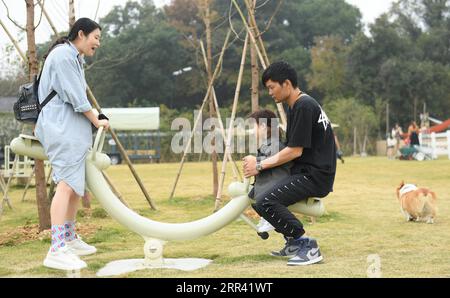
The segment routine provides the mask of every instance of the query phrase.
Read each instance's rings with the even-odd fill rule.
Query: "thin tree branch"
[[[41,7],[41,11],[39,20],[38,24],[34,27],[34,31],[40,24],[42,19],[43,13],[43,8],[45,4],[45,0],[41,1],[43,2]],[[33,6],[37,6],[36,5],[40,4],[40,0],[38,0],[36,4]]]
[[[283,0],[280,0],[274,12],[270,18],[267,25],[266,25],[265,29],[262,32],[261,31],[259,36],[261,36],[266,32],[268,31],[271,25],[274,18],[277,14],[283,2]]]
[[[100,4],[100,0],[97,0],[97,6],[96,11],[94,17],[94,22],[96,20],[98,15]]]
[[[26,31],[26,28],[21,26],[17,22],[12,19],[9,13],[9,9],[4,0],[1,0],[6,9],[7,12],[7,16],[10,21],[16,26],[21,29],[21,30]]]
[[[109,69],[123,64],[129,62],[129,61],[145,52],[142,48],[138,48],[137,50],[130,51],[126,56],[119,58],[106,58],[96,61],[89,65],[85,67],[85,71],[87,71],[93,68],[98,69],[104,70],[105,69]],[[95,66],[99,64],[104,64],[102,63],[106,63],[109,65],[103,66]]]

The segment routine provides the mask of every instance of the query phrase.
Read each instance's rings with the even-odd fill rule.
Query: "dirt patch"
[[[29,224],[31,225],[20,226],[4,233],[0,234],[0,246],[12,246],[27,242],[38,240],[43,241],[50,241],[51,237],[51,233],[50,229],[39,232],[39,224]],[[88,237],[95,234],[97,230],[102,228],[96,225],[87,223],[80,224],[81,223],[77,223],[76,227],[77,233],[84,237]]]

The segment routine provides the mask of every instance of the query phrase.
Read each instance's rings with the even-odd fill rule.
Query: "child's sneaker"
[[[71,251],[75,254],[79,256],[84,256],[93,254],[97,252],[97,249],[93,246],[89,245],[83,241],[82,240],[78,235],[77,238],[71,241],[66,241],[66,246],[70,248]]]
[[[272,231],[273,230],[275,229],[269,222],[262,217],[261,218],[257,226],[258,230],[259,233]]]
[[[44,266],[55,269],[71,271],[72,270],[79,270],[87,267],[87,264],[83,261],[71,251],[71,249],[66,246],[59,248],[54,252],[49,251],[43,263]]]

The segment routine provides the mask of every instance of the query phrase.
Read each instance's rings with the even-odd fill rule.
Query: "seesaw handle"
[[[93,151],[93,157],[94,162],[96,158],[96,153],[101,151],[103,148],[105,137],[105,131],[103,126],[99,126],[94,143],[92,151]]]
[[[247,194],[249,191],[250,182],[250,178],[244,178],[244,187]]]

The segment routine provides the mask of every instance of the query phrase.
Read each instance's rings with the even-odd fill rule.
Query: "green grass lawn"
[[[169,242],[164,246],[164,256],[168,258],[205,258],[213,260],[212,264],[200,270],[188,272],[163,269],[137,271],[123,276],[130,277],[366,277],[369,264],[367,259],[369,255],[376,254],[380,257],[382,277],[450,277],[450,195],[450,161],[445,159],[424,162],[396,161],[374,158],[347,158],[345,164],[339,164],[334,190],[325,200],[327,214],[311,225],[308,218],[303,218],[307,234],[317,239],[325,260],[320,264],[304,267],[287,267],[286,260],[269,256],[270,250],[282,248],[284,242],[281,236],[273,232],[268,240],[263,241],[242,221],[237,220],[216,233],[196,240]],[[123,165],[111,167],[108,173],[131,207],[140,214],[155,220],[167,222],[185,222],[208,216],[214,209],[214,200],[211,194],[212,175],[210,163],[190,163],[185,165],[173,202],[167,200],[178,168],[177,164],[135,165],[159,211],[152,211],[127,168]],[[43,234],[39,237],[23,233],[27,226],[31,230],[38,222],[34,192],[30,191],[25,202],[20,201],[23,190],[15,187],[10,194],[14,209],[10,210],[6,206],[0,221],[0,276],[15,277],[64,277],[67,273],[42,267],[42,262],[48,249],[50,241],[48,234]],[[143,239],[120,225],[104,213],[100,206],[94,199],[90,213],[80,211],[78,220],[85,233],[83,239],[99,248],[97,254],[83,258],[89,266],[81,272],[81,277],[94,277],[97,271],[111,261],[122,259],[143,258]],[[394,190],[402,180],[431,188],[438,196],[438,216],[434,224],[406,222],[401,214]],[[227,184],[232,180],[228,175]]]

